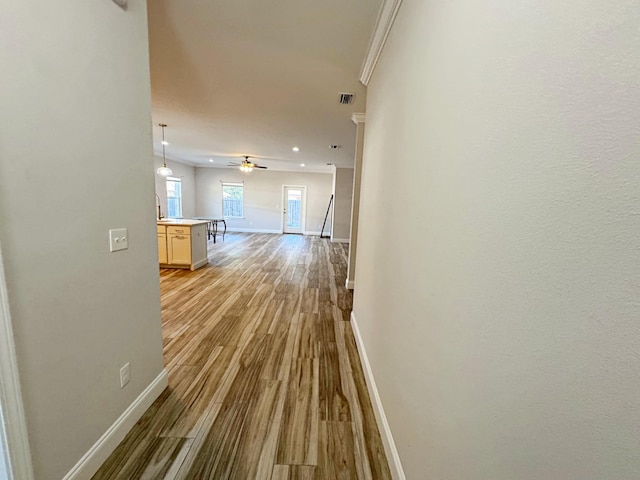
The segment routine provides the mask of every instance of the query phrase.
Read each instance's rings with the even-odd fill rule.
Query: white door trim
[[[0,248],[0,430],[2,451],[0,451],[8,463],[7,468],[8,480],[33,480],[34,476],[19,378],[16,354],[8,300],[8,294],[3,265],[2,252]],[[4,472],[0,472],[1,477]]]
[[[306,221],[307,199],[307,185],[283,185],[282,190],[282,202],[281,225],[281,231],[284,235],[285,231],[285,226],[284,213],[285,205],[287,200],[285,196],[287,188],[297,188],[302,190],[302,203],[303,203],[301,211],[302,218],[301,219],[301,233],[304,234],[305,232]]]

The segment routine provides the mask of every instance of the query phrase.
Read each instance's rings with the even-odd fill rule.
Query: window
[[[168,218],[177,218],[182,217],[182,206],[181,183],[181,178],[167,177],[166,186],[167,190]]]
[[[228,217],[243,218],[243,183],[222,183],[223,195],[223,216]]]

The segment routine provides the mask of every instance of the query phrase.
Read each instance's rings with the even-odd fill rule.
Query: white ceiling
[[[157,123],[166,123],[167,158],[201,166],[225,166],[232,158],[250,154],[254,161],[271,169],[329,171],[328,162],[340,166],[352,166],[355,146],[355,127],[350,115],[365,110],[365,88],[358,79],[382,0],[153,0],[148,2],[154,141],[154,151],[161,154],[161,130]],[[354,104],[349,105],[338,104],[339,92],[355,92]],[[343,145],[339,150],[329,150],[331,144]],[[292,151],[293,145],[300,148],[299,154]]]

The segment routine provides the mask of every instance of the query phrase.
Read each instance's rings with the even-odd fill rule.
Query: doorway
[[[298,234],[304,234],[306,211],[306,186],[283,186],[283,233]]]

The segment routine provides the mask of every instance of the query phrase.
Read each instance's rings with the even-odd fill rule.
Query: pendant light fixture
[[[162,139],[163,161],[163,166],[157,169],[157,174],[161,175],[166,177],[172,175],[172,170],[166,166],[165,150],[165,146],[168,144],[165,140],[165,127],[168,125],[162,123],[158,125],[162,128]]]

